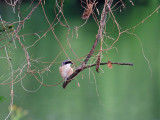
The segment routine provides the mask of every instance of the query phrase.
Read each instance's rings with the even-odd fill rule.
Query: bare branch
[[[76,69],[74,73],[68,77],[67,81],[63,83],[63,88],[65,88],[69,82],[72,82],[70,81],[74,79],[73,78],[77,76],[81,71],[87,68],[93,67],[97,65],[96,64],[93,64],[85,66],[83,68],[81,67]],[[110,64],[124,65],[133,66],[133,64],[131,63],[123,63],[113,62]],[[104,65],[108,64],[108,62],[106,63],[100,63],[100,65]]]
[[[91,50],[87,56],[84,61],[80,66],[78,69],[76,69],[74,73],[68,77],[67,82],[66,80],[63,84],[63,88],[65,88],[67,85],[71,80],[72,79],[85,68],[85,66],[94,52],[97,45],[97,44],[102,37],[102,34],[104,30],[104,27],[106,23],[107,14],[108,14],[110,7],[112,4],[113,0],[105,0],[104,6],[103,9],[101,16],[100,24],[97,36],[96,35],[96,39],[94,43],[92,48],[91,49]],[[69,79],[70,81],[68,81]]]

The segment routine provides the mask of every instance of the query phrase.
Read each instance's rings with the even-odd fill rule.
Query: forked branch
[[[84,61],[80,66],[80,67],[77,68],[73,73],[74,74],[72,74],[68,77],[66,82],[63,83],[63,88],[65,88],[70,81],[76,76],[84,69],[85,69],[85,66],[94,52],[97,45],[97,44],[101,38],[102,36],[103,31],[104,33],[104,27],[106,23],[107,15],[112,4],[113,0],[105,0],[105,1],[102,13],[101,12],[101,17],[100,24],[97,36],[96,35],[96,39],[94,43],[92,48],[91,49],[91,50],[87,56]]]

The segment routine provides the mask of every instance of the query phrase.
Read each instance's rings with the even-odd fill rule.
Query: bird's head
[[[70,64],[70,65],[74,63],[70,60],[64,60],[61,65],[62,66],[69,64]]]

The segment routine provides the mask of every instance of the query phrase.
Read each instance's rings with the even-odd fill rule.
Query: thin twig
[[[133,63],[124,63],[112,62],[111,64],[124,65],[133,66]],[[95,64],[90,64],[92,65],[85,66],[84,69],[89,68],[97,65]],[[106,63],[100,63],[100,65],[104,65],[108,64],[108,62]]]

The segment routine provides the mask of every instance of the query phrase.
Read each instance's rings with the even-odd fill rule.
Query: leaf
[[[108,68],[112,69],[112,65],[111,61],[108,61],[108,65],[107,63],[108,67]]]

